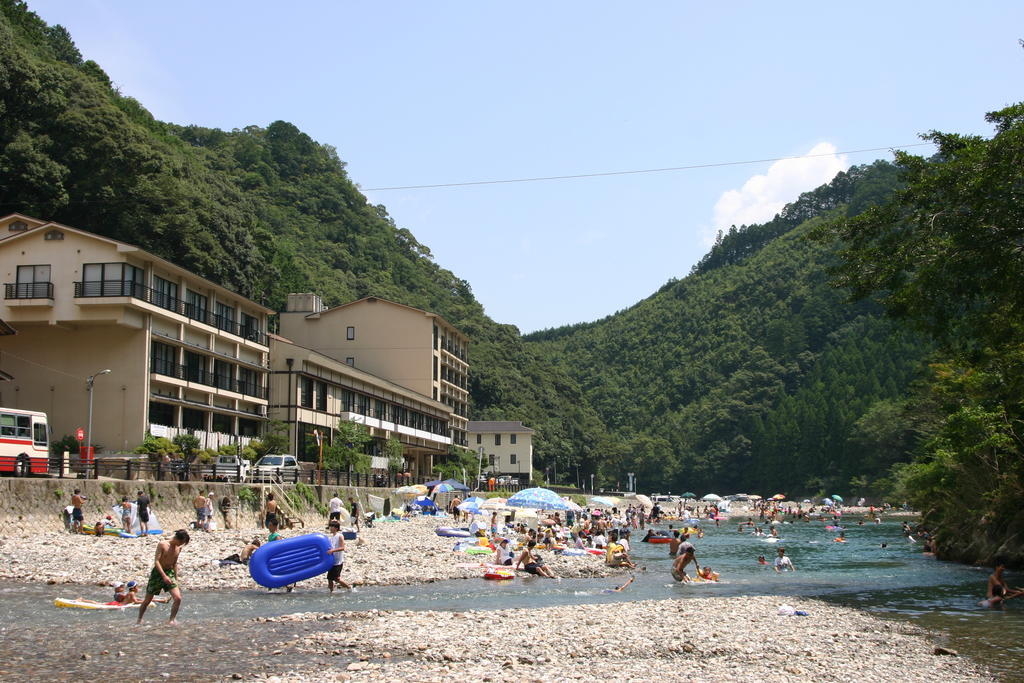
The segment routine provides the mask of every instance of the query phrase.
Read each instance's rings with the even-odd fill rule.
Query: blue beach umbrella
[[[832,495],[831,498],[836,501],[840,502],[844,502],[843,498],[841,496],[837,495]]]
[[[457,480],[452,478],[450,478],[443,481],[442,484],[445,484],[451,487],[451,490],[460,491],[470,491],[469,487]]]
[[[480,506],[484,503],[484,499],[477,497],[471,497],[456,507],[461,511],[473,514],[481,514],[484,512]]]
[[[433,493],[447,493],[452,492],[456,489],[449,484],[445,482],[441,482],[434,487]]]
[[[506,505],[510,507],[562,511],[570,509],[567,503],[555,492],[541,487],[536,487],[519,491],[506,501]]]
[[[419,496],[411,503],[424,508],[436,508],[437,506],[435,502],[426,496]]]

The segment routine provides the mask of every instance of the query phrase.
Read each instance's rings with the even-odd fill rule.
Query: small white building
[[[468,421],[469,448],[482,455],[483,460],[482,467],[483,472],[498,476],[509,476],[518,478],[521,483],[528,483],[533,469],[533,449],[532,440],[535,430],[525,426],[520,421]]]

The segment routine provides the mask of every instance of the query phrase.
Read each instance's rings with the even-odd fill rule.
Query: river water
[[[899,521],[846,527],[847,543],[833,543],[834,532],[824,530],[820,523],[779,524],[780,542],[738,533],[736,524],[708,527],[704,539],[694,539],[699,563],[712,566],[722,576],[718,584],[678,584],[670,579],[667,546],[633,542],[633,556],[647,571],[636,571],[636,580],[624,593],[603,593],[623,579],[570,579],[554,581],[532,577],[503,582],[470,579],[409,586],[365,587],[329,596],[320,581],[303,582],[293,593],[261,590],[227,591],[186,591],[175,642],[192,654],[176,669],[173,655],[160,663],[173,680],[196,676],[194,655],[202,660],[204,677],[260,667],[283,668],[294,654],[278,644],[316,625],[277,625],[273,641],[265,642],[266,627],[249,619],[303,612],[382,609],[439,610],[493,609],[649,599],[778,594],[796,606],[804,596],[854,607],[888,618],[907,621],[941,633],[947,646],[979,659],[1007,680],[1024,680],[1024,599],[1001,610],[979,608],[989,570],[942,562],[925,556],[901,535]],[[16,646],[21,660],[0,663],[0,677],[27,674],[28,669],[17,662],[49,661],[64,674],[94,674],[95,659],[77,661],[81,652],[125,651],[123,674],[134,669],[136,677],[144,677],[145,658],[134,664],[134,650],[120,644],[123,635],[127,643],[135,614],[52,608],[54,597],[106,599],[107,592],[97,588],[0,583],[0,631],[4,651]],[[759,554],[771,560],[778,546],[784,546],[798,571],[779,574],[755,561]],[[51,637],[68,631],[97,637],[86,646],[64,647],[64,639]],[[155,625],[166,619],[166,607],[157,607],[146,615]],[[1011,585],[1024,584],[1020,575],[1009,576]]]

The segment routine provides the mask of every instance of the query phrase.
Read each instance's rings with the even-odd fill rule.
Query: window
[[[517,442],[517,435],[515,434],[510,434],[509,441],[510,445],[515,445]]]
[[[169,310],[178,310],[178,285],[172,282],[156,276],[153,279],[154,289],[153,304]]]
[[[215,386],[221,389],[233,391],[237,389],[234,385],[234,366],[226,361],[215,359],[214,364],[214,372]]]
[[[480,445],[482,442],[482,436],[481,434],[477,434],[476,437],[476,444]]]
[[[511,453],[513,454],[510,454],[510,464],[514,465],[517,464],[517,456],[515,453]]]
[[[47,424],[41,422],[33,423],[33,438],[34,446],[46,448],[48,442]]]
[[[439,333],[438,326],[434,324],[433,329],[433,347],[435,350],[439,350]]]
[[[298,382],[299,386],[299,402],[302,407],[307,408],[313,408],[313,383],[311,379],[307,377],[300,377]]]
[[[433,396],[433,400],[437,401],[438,395],[438,391],[437,387],[433,387],[432,394]]]
[[[85,264],[83,268],[83,279],[81,292],[79,296],[89,297],[104,296],[132,296],[138,298],[143,298],[144,273],[142,269],[126,263],[101,263],[97,264]]]
[[[264,343],[262,332],[260,330],[260,320],[256,317],[242,312],[240,315],[241,328],[240,332],[241,336],[248,340],[260,343]]]
[[[207,430],[206,415],[203,411],[187,408],[182,408],[182,427],[189,429]]]
[[[355,326],[348,326],[346,329],[346,340],[355,340]]]
[[[492,454],[491,454],[487,457],[489,457],[489,465],[493,467],[494,466],[496,465],[496,461],[497,461],[496,455]]]
[[[259,425],[260,423],[254,420],[239,418],[238,421],[238,434],[242,436],[254,437],[259,435]]]
[[[185,353],[185,375],[184,379],[188,381],[209,384],[210,382],[207,376],[207,364],[208,360],[206,356],[187,351]]]
[[[219,329],[233,333],[237,332],[235,325],[235,316],[236,312],[234,307],[229,306],[218,301],[215,305],[216,316],[214,321],[216,326]]]
[[[186,294],[185,313],[189,318],[205,322],[207,317],[208,305],[208,297],[187,289]]]
[[[159,342],[153,342],[151,346],[151,372],[169,376],[176,376],[175,372],[177,363],[176,352],[175,348]]]
[[[46,232],[44,236],[44,240],[51,241],[57,241],[64,240],[64,233],[58,230],[51,230]]]
[[[8,413],[0,414],[0,435],[7,437],[14,437],[27,439],[31,437],[30,417],[26,415],[17,415]]]
[[[327,412],[327,384],[323,382],[316,382],[316,410],[323,412]]]
[[[233,433],[232,424],[233,420],[231,416],[217,413],[212,413],[212,431],[229,434]]]
[[[154,424],[172,426],[176,426],[175,413],[175,406],[168,404],[150,401],[149,406],[149,423]]]
[[[248,368],[238,367],[238,392],[252,396],[258,395],[259,386],[256,371]]]
[[[51,269],[50,265],[17,266],[17,281],[14,296],[9,298],[52,298],[53,292],[50,280]]]
[[[9,232],[16,232],[25,231],[28,229],[28,225],[22,221],[15,221],[9,225]]]
[[[436,381],[438,380],[438,359],[435,355],[432,360],[433,360],[433,380]]]
[[[495,434],[494,437],[494,445],[496,446],[500,446],[501,444],[501,434]]]
[[[354,357],[346,357],[345,362],[347,365],[355,367],[354,366]]]

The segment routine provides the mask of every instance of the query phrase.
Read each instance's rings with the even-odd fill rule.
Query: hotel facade
[[[318,431],[325,443],[334,439],[339,421],[349,421],[364,425],[373,439],[371,466],[377,472],[388,471],[389,465],[382,451],[383,444],[390,438],[396,438],[403,446],[403,462],[400,470],[416,477],[430,476],[436,455],[446,453],[451,443],[450,430],[451,411],[448,406],[405,387],[381,378],[316,351],[302,347],[278,335],[270,335],[272,365],[270,417],[287,424],[290,451],[303,461],[316,462],[319,454],[315,441],[314,430]]]
[[[535,430],[525,426],[520,421],[470,421],[468,424],[470,448],[476,451],[481,459],[481,471],[494,476],[504,476],[517,478],[521,484],[529,482],[533,471],[533,447],[532,440]]]
[[[436,314],[376,297],[369,297],[327,309],[315,293],[289,294],[285,311],[279,314],[281,335],[294,343],[399,385],[447,406],[451,411],[450,428],[451,445],[469,448],[468,425],[469,339],[456,328]]]
[[[246,443],[261,433],[269,403],[269,346],[266,321],[272,310],[134,246],[68,226],[16,214],[0,218],[0,270],[5,278],[0,317],[17,328],[18,334],[0,340],[4,370],[15,378],[0,386],[0,405],[47,412],[55,439],[87,426],[89,408],[88,377],[93,376],[93,434],[86,437],[98,451],[130,451],[142,441],[147,431],[170,437],[185,432],[196,434],[204,448]]]

